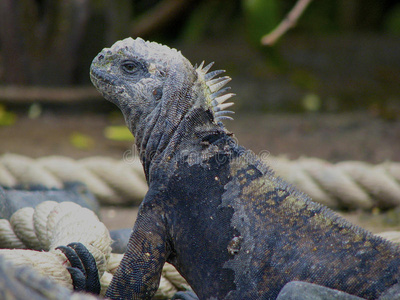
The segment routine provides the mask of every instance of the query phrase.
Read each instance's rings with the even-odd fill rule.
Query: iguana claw
[[[74,243],[71,243],[66,246],[60,246],[55,248],[63,252],[69,261],[72,266],[67,268],[71,276],[73,282],[74,290],[79,291],[85,291],[94,294],[100,294],[100,283],[99,279],[97,266],[95,260],[93,256],[83,244],[78,242]]]

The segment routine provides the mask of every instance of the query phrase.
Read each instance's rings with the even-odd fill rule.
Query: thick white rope
[[[95,258],[99,271],[100,276],[106,271],[107,263],[111,253],[111,239],[108,231],[104,224],[100,222],[97,216],[90,210],[71,202],[67,202],[59,203],[51,201],[47,201],[40,204],[34,209],[29,206],[16,211],[11,217],[9,222],[3,218],[0,223],[0,248],[23,248],[21,249],[1,249],[0,254],[8,260],[12,261],[14,265],[30,265],[41,274],[51,278],[60,284],[64,286],[72,289],[72,281],[69,273],[66,268],[69,264],[64,254],[55,248],[61,245],[66,245],[72,242],[80,242],[85,245]]]
[[[108,231],[104,224],[100,222],[96,215],[90,210],[71,202],[65,202],[59,203],[51,201],[40,203],[36,208],[26,207],[15,212],[10,218],[10,222],[4,219],[0,219],[0,254],[17,266],[24,265],[30,265],[40,274],[51,278],[63,286],[72,289],[72,281],[69,273],[66,268],[69,264],[64,254],[55,248],[61,245],[66,245],[72,242],[80,242],[85,245],[95,258],[101,277],[102,295],[107,289],[116,270],[122,258],[122,254],[111,254],[111,239]],[[170,299],[178,290],[189,289],[189,286],[172,265],[166,264],[163,270],[159,289],[156,295],[158,299]]]
[[[60,251],[54,249],[60,245],[66,245],[71,242],[82,242],[95,257],[100,273],[104,275],[101,277],[102,295],[105,292],[122,258],[123,254],[112,254],[110,246],[111,240],[108,231],[93,212],[74,203],[70,202],[57,203],[52,201],[47,201],[40,204],[34,209],[29,207],[23,208],[14,213],[9,222],[4,219],[0,219],[0,248],[22,248],[20,249],[1,249],[0,254],[17,266],[22,265],[30,265],[41,274],[51,278],[65,287],[72,289],[72,281],[68,272],[65,267],[69,265],[65,257]],[[170,299],[177,291],[190,289],[188,284],[172,265],[167,263],[164,266],[160,283],[155,299]],[[391,231],[377,234],[382,237],[400,244],[400,232]],[[27,248],[36,249],[27,251]],[[34,250],[45,250],[49,252],[39,251]]]
[[[28,183],[41,184],[48,187],[54,187],[61,188],[66,181],[80,181],[86,184],[91,192],[103,203],[108,204],[139,204],[147,191],[147,186],[139,159],[128,163],[104,157],[95,157],[78,160],[74,160],[70,158],[58,156],[52,156],[35,159],[27,158],[29,157],[13,154],[0,155],[0,185],[7,186],[12,186],[23,183]]]
[[[374,165],[358,161],[349,161],[332,164],[324,160],[313,158],[301,158],[297,160],[291,161],[284,158],[269,158],[268,162],[278,175],[286,179],[308,195],[314,200],[330,207],[336,208],[340,207],[369,209],[375,207],[389,208],[400,205],[400,163],[394,162],[386,162],[378,165]]]
[[[291,160],[271,156],[266,158],[266,163],[280,176],[296,186],[316,201],[333,208],[358,208],[369,209],[375,207],[388,208],[400,205],[400,163],[390,162],[374,165],[358,161],[350,161],[333,164],[323,160],[312,158],[301,158],[297,160]],[[147,191],[147,186],[140,161],[137,157],[132,157],[129,161],[117,160],[105,157],[92,157],[79,160],[58,156],[52,156],[34,159],[14,154],[5,154],[0,157],[0,185],[11,186],[22,183],[33,183],[42,184],[48,187],[62,187],[64,181],[80,181],[86,184],[91,192],[104,204],[139,204]]]

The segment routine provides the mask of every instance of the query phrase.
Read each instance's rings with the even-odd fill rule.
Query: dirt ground
[[[348,160],[358,160],[376,163],[387,161],[400,161],[400,118],[388,121],[375,117],[369,113],[319,114],[247,114],[240,113],[235,116],[235,121],[226,122],[229,130],[233,131],[241,144],[257,153],[267,150],[273,155],[285,155],[290,158],[295,159],[301,156],[318,157],[333,162]],[[105,127],[109,125],[123,125],[123,119],[119,114],[99,113],[72,113],[60,111],[48,110],[43,112],[37,119],[30,119],[25,112],[18,113],[16,121],[13,125],[0,127],[0,153],[16,153],[35,158],[50,155],[62,155],[78,159],[91,156],[109,156],[117,159],[122,157],[124,151],[132,149],[132,141],[114,141],[107,139],[104,135]],[[357,212],[342,213],[352,221],[375,232],[397,229],[400,230],[398,211],[381,213]],[[132,227],[138,208],[107,207],[102,209],[103,220],[110,229]],[[71,136],[77,133],[82,134],[89,138],[90,142],[85,149],[78,148],[71,143]]]

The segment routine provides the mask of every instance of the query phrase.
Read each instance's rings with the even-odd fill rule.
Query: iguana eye
[[[139,64],[135,62],[131,61],[126,61],[121,64],[121,66],[122,70],[127,73],[129,74],[133,74],[138,70]]]

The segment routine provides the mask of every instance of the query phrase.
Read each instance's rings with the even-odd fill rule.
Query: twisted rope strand
[[[66,245],[72,242],[80,242],[85,245],[95,258],[101,276],[106,269],[107,264],[111,251],[111,239],[108,231],[104,224],[100,222],[95,213],[74,203],[70,202],[57,203],[52,201],[47,201],[40,204],[34,209],[30,207],[26,207],[16,211],[11,217],[9,222],[3,218],[0,223],[0,233],[6,232],[6,235],[1,235],[0,242],[0,248],[13,247],[27,248],[23,250],[17,249],[1,249],[0,254],[5,257],[16,265],[30,265],[42,275],[50,277],[57,282],[66,287],[72,288],[72,281],[69,273],[66,268],[69,264],[64,254],[59,250],[54,249],[58,246]],[[36,250],[46,250],[44,251],[34,251]]]
[[[386,162],[376,165],[358,161],[348,161],[332,164],[324,160],[313,158],[301,158],[297,160],[290,160],[280,157],[267,157],[267,162],[277,174],[291,183],[310,196],[313,200],[334,208],[355,208],[370,209],[374,207],[389,208],[400,205],[400,162]],[[147,185],[139,159],[117,160],[106,157],[92,157],[79,160],[58,156],[52,156],[34,159],[14,154],[5,154],[0,157],[0,185],[11,186],[22,183],[35,183],[50,187],[62,187],[64,181],[80,181],[86,184],[91,192],[97,197],[102,204],[139,204],[147,192]]]

